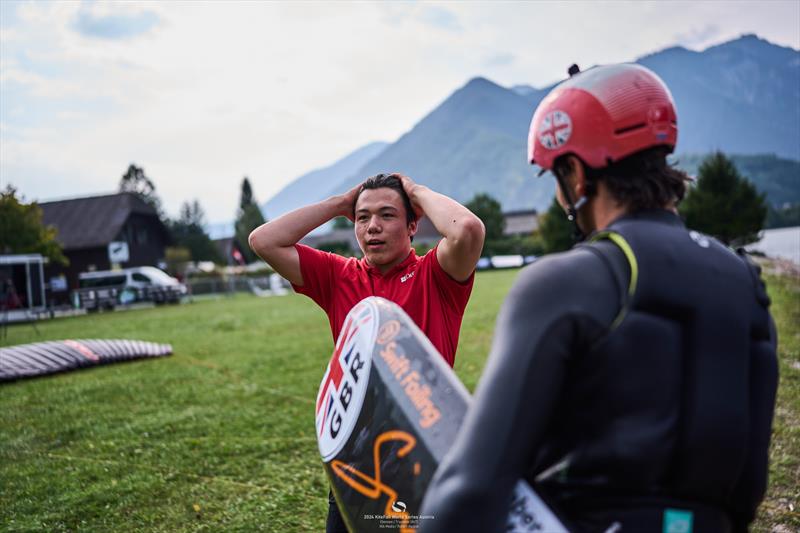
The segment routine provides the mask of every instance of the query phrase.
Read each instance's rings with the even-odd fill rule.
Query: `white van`
[[[186,286],[159,269],[151,266],[143,266],[119,270],[86,272],[79,275],[79,289],[75,291],[74,296],[75,302],[81,307],[91,311],[101,309],[112,309],[119,304],[127,304],[139,301],[152,301],[158,304],[170,302],[175,303],[179,302],[181,297],[187,294]]]

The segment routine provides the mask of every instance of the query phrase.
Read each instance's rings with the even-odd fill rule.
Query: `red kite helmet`
[[[658,76],[647,68],[632,63],[595,67],[576,74],[553,89],[541,102],[533,115],[528,138],[528,160],[547,170],[551,170],[556,159],[564,154],[574,154],[591,168],[601,168],[641,150],[660,145],[667,146],[672,152],[677,140],[677,120],[674,102],[668,88]]]

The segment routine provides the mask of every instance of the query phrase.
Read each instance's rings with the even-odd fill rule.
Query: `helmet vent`
[[[645,127],[647,125],[644,123],[639,123],[631,126],[629,126],[622,128],[617,129],[613,132],[618,135],[626,133],[635,130]]]
[[[668,105],[668,103],[660,86],[654,81],[650,83],[628,84],[616,84],[616,86],[604,87],[605,91],[600,97],[612,119],[616,122],[628,120],[634,116],[651,107]]]

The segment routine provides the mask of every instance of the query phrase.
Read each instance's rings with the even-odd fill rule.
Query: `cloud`
[[[85,120],[88,118],[88,114],[80,111],[66,110],[56,112],[55,117],[60,120],[66,121]]]
[[[451,11],[440,6],[429,6],[422,10],[419,16],[420,20],[428,25],[441,29],[452,31],[460,31],[463,29],[456,15]]]
[[[18,24],[17,9],[20,3],[12,1],[0,1],[0,27],[4,29],[4,30]]]
[[[137,13],[97,14],[84,5],[77,14],[72,27],[79,33],[84,36],[112,40],[127,39],[148,33],[159,24],[159,18],[157,14],[151,11],[141,11]]]
[[[720,28],[715,24],[708,24],[700,28],[690,28],[686,31],[675,34],[675,41],[689,48],[695,48],[704,47],[719,36],[720,32]]]
[[[522,84],[543,87],[564,77],[566,66],[576,61],[583,66],[629,60],[675,43],[677,31],[687,40],[709,39],[715,27],[721,28],[711,44],[752,31],[772,41],[798,47],[798,3],[741,2],[735,11],[718,2],[684,2],[628,4],[587,2],[173,2],[0,2],[2,13],[0,40],[0,181],[12,181],[31,198],[45,199],[112,191],[129,163],[136,162],[154,179],[167,211],[175,214],[182,201],[197,197],[211,220],[231,220],[236,209],[241,178],[248,174],[260,202],[268,198],[294,177],[330,163],[373,139],[397,139],[457,88],[479,73],[504,86]],[[564,21],[569,21],[571,32],[564,33]]]
[[[514,54],[502,52],[491,56],[484,61],[484,66],[489,67],[499,67],[506,66],[511,64],[515,61],[516,57]]]

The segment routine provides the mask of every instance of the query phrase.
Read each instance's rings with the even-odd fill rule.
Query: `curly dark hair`
[[[355,208],[358,198],[363,191],[370,189],[389,188],[398,192],[403,202],[406,212],[406,218],[407,224],[414,222],[416,217],[412,207],[411,202],[403,186],[399,174],[394,173],[390,174],[378,174],[370,177],[364,181],[357,195],[353,204],[353,211],[355,219]]]
[[[672,166],[667,160],[669,149],[663,146],[657,146],[633,154],[600,169],[596,169],[584,164],[586,179],[586,196],[591,198],[596,192],[596,183],[602,180],[613,197],[632,213],[644,210],[663,208],[672,204],[678,204],[685,196],[687,184],[691,179],[686,173]],[[553,173],[561,179],[565,178],[571,171],[566,155],[554,161]]]

